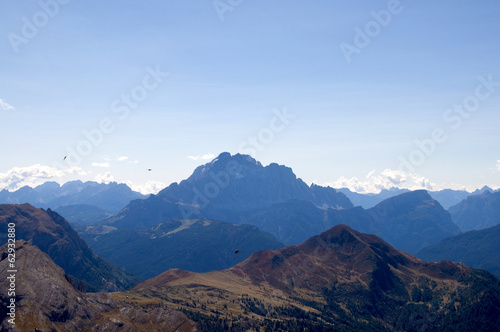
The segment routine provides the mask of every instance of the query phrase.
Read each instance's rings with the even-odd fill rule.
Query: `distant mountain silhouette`
[[[434,244],[419,251],[416,256],[426,260],[439,261],[444,259],[463,263],[479,269],[484,269],[500,277],[500,224],[493,227],[476,231],[471,231],[455,236],[446,238]]]
[[[378,230],[377,234],[397,248],[413,254],[425,247],[438,241],[443,238],[460,233],[459,229],[453,222],[448,212],[424,190],[417,190],[390,198],[380,203],[371,209],[367,210]]]
[[[363,232],[374,234],[381,237],[399,249],[413,253],[443,238],[457,234],[461,231],[452,221],[450,215],[425,191],[415,191],[398,195],[385,200],[369,210],[358,207],[350,209],[336,210],[332,209],[322,210],[307,202],[301,201],[291,201],[274,205],[268,208],[235,215],[227,215],[226,219],[235,220],[239,223],[253,224],[275,236],[286,244],[296,244],[335,225],[344,224]]]
[[[69,275],[77,281],[82,281],[88,291],[117,290],[127,289],[139,281],[137,277],[127,273],[108,263],[93,253],[82,238],[75,232],[64,218],[50,209],[46,211],[27,204],[18,205],[0,204],[0,243],[7,243],[7,223],[14,223],[16,231],[16,240],[26,240],[29,244],[36,246],[46,253]]]
[[[190,332],[195,330],[195,324],[183,314],[158,304],[145,307],[139,305],[131,301],[121,301],[113,298],[113,294],[99,293],[93,294],[77,291],[71,283],[71,278],[44,253],[35,246],[30,245],[25,241],[19,239],[16,243],[16,264],[19,268],[15,276],[15,300],[15,325],[11,325],[8,321],[11,317],[7,316],[7,305],[11,302],[5,291],[0,292],[0,330],[5,331],[155,331],[167,331]],[[10,281],[5,277],[7,273],[2,273],[0,284],[3,290],[9,289]],[[3,255],[0,262],[0,271],[8,270],[8,263],[7,255]],[[0,250],[3,254],[8,251],[5,244]]]
[[[363,234],[343,225],[339,225],[298,245],[291,245],[278,250],[268,250],[255,253],[243,262],[229,269],[201,274],[174,269],[137,285],[131,293],[144,301],[153,302],[160,298],[173,306],[178,306],[207,331],[220,331],[225,319],[232,322],[233,329],[240,330],[261,330],[360,331],[480,330],[485,331],[496,330],[500,323],[500,280],[490,273],[447,261],[438,263],[426,262],[396,249],[374,235]]]
[[[373,207],[384,200],[409,191],[408,189],[401,189],[393,187],[389,189],[384,189],[378,194],[369,193],[365,194],[356,193],[346,188],[336,189],[336,190],[345,194],[355,206],[361,206],[366,209]],[[446,209],[460,202],[471,194],[467,191],[459,190],[445,189],[438,191],[428,191],[431,197],[436,200]]]
[[[395,196],[410,191],[407,189],[401,189],[393,187],[393,188],[381,190],[379,194],[371,193],[367,193],[363,194],[354,192],[347,188],[341,188],[336,190],[343,193],[350,199],[354,206],[360,206],[366,209],[373,207],[384,200]]]
[[[104,226],[86,227],[82,235],[96,253],[108,261],[128,271],[145,279],[155,276],[171,268],[179,268],[199,272],[228,268],[244,260],[254,252],[265,249],[277,249],[284,246],[270,234],[263,232],[254,226],[246,225],[235,225],[224,222],[204,220],[172,220],[144,229],[111,229]],[[238,255],[233,254],[238,250]]]
[[[9,204],[18,204],[29,203],[35,207],[56,209],[62,206],[73,205],[88,205],[95,206],[101,209],[115,213],[122,209],[132,200],[146,198],[147,196],[133,191],[126,185],[113,182],[107,184],[94,182],[70,181],[61,186],[55,182],[47,182],[34,188],[27,186],[21,188],[13,192],[5,190],[0,191],[0,203]]]
[[[471,195],[457,205],[450,207],[448,211],[451,215],[454,222],[459,226],[462,231],[477,230],[488,228],[500,224],[500,192],[492,193],[486,190],[485,193],[475,195]]]
[[[444,209],[448,209],[452,206],[457,204],[468,197],[470,193],[464,190],[443,189],[439,191],[429,191],[429,194],[442,205]]]
[[[471,195],[478,195],[488,193],[497,192],[500,190],[494,190],[488,186],[484,186],[480,189],[476,189],[473,193],[472,191]]]

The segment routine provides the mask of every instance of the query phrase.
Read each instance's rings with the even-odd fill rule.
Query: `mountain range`
[[[138,229],[155,227],[155,225],[173,220],[194,219],[220,220],[234,224],[249,224],[273,235],[284,244],[297,244],[342,222],[362,231],[376,234],[398,248],[413,253],[445,237],[458,234],[460,230],[453,223],[448,213],[424,191],[407,192],[390,198],[367,210],[360,207],[354,208],[346,196],[332,188],[314,185],[308,186],[294,174],[290,168],[274,164],[265,167],[249,156],[223,153],[211,162],[197,168],[189,178],[179,183],[174,183],[159,193],[143,200],[134,200],[118,213],[99,224],[118,229]]]
[[[136,284],[140,279],[110,264],[94,254],[82,238],[76,232],[63,217],[50,209],[46,210],[34,207],[26,203],[21,205],[5,204],[0,204],[0,243],[7,243],[7,226],[10,222],[15,224],[15,230],[16,240],[25,240],[31,245],[36,246],[45,253],[70,276],[76,285],[80,284],[79,288],[84,288],[88,291],[114,291],[127,289]]]
[[[298,245],[290,245],[280,249],[255,252],[244,261],[228,269],[201,273],[172,269],[137,285],[133,289],[123,292],[91,294],[75,288],[70,278],[42,251],[23,240],[16,241],[16,265],[20,271],[16,276],[16,327],[21,331],[66,331],[70,330],[87,331],[302,331],[496,331],[500,325],[500,279],[485,271],[473,269],[463,264],[444,261],[437,263],[424,261],[394,248],[376,236],[360,233],[345,225],[338,225]],[[0,294],[0,315],[2,330],[10,330],[6,308],[10,300],[3,290]],[[0,261],[0,271],[5,275],[9,262],[5,254]],[[5,278],[0,281],[0,287],[6,290],[10,281]],[[0,249],[6,253],[6,244]]]
[[[278,250],[268,250],[255,253],[243,262],[227,270],[197,273],[173,269],[138,285],[131,291],[114,294],[115,298],[146,303],[161,300],[182,310],[205,331],[240,330],[304,331],[461,331],[473,329],[480,331],[496,331],[500,323],[500,280],[486,271],[476,270],[462,264],[445,261],[437,263],[426,262],[394,248],[376,236],[360,233],[344,225],[339,225],[298,245],[291,245]]]
[[[111,182],[107,184],[90,181],[84,182],[78,180],[68,182],[62,185],[55,182],[47,182],[34,188],[26,186],[12,192],[5,190],[0,191],[0,204],[18,204],[29,203],[35,207],[56,209],[62,206],[73,205],[87,205],[94,206],[108,212],[115,213],[119,211],[132,200],[146,198],[147,196],[131,190],[127,185]]]
[[[377,193],[364,193],[364,194],[353,192],[347,188],[341,188],[336,190],[345,194],[355,206],[361,206],[366,209],[373,207],[384,200],[409,191],[408,189],[402,189],[395,187],[388,189],[384,189]],[[428,190],[431,197],[440,203],[443,208],[447,209],[459,203],[471,195],[478,195],[487,192],[494,192],[491,188],[484,186],[482,189],[478,189],[471,193],[464,190],[445,189],[437,191]]]
[[[365,210],[359,207],[354,209],[341,211],[331,211],[329,217],[334,224],[346,224],[360,231],[377,235],[399,249],[413,254],[427,246],[447,237],[460,233],[459,229],[453,222],[448,212],[423,189],[388,198],[371,209]]]
[[[485,191],[484,193],[469,196],[460,203],[449,208],[450,213],[454,222],[459,226],[462,231],[477,230],[488,228],[500,224],[500,192],[495,192]]]
[[[414,191],[387,199],[373,208],[366,210],[360,207],[338,210],[331,209],[323,210],[306,201],[294,200],[276,204],[264,209],[241,213],[226,214],[226,218],[234,223],[199,219],[182,219],[168,218],[167,205],[174,217],[180,217],[174,203],[167,204],[157,196],[149,198],[148,208],[144,207],[145,200],[138,200],[133,202],[118,215],[126,214],[127,226],[122,228],[121,220],[112,219],[113,223],[82,227],[74,227],[96,253],[108,261],[142,278],[149,278],[171,268],[175,268],[198,272],[203,272],[227,268],[242,261],[255,251],[267,249],[277,249],[283,246],[276,238],[288,244],[299,243],[336,225],[343,224],[364,232],[378,235],[401,250],[414,253],[444,238],[460,233],[458,227],[452,222],[449,214],[425,191]],[[145,228],[144,220],[156,214],[158,220],[166,220]],[[135,225],[140,225],[140,228],[131,228]],[[239,250],[238,255],[234,254],[234,250]],[[151,205],[153,200],[158,205]]]

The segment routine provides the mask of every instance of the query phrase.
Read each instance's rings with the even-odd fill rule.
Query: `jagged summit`
[[[495,191],[493,189],[486,185],[485,185],[480,189],[476,189],[475,191],[470,194],[472,195],[478,195],[491,193]]]
[[[211,161],[203,165],[197,167],[189,178],[184,181],[192,182],[201,179],[205,176],[210,176],[211,172],[215,174],[221,172],[238,177],[241,177],[248,172],[263,168],[262,164],[249,155],[236,154],[232,155],[228,152],[223,152]]]
[[[264,166],[252,157],[248,155],[237,154],[233,155],[227,152],[223,152],[215,159],[196,168],[190,177],[178,183],[174,183],[158,193],[158,196],[174,202],[179,202],[200,207],[204,209],[209,205],[214,209],[220,209],[242,211],[257,209],[294,199],[309,201],[318,206],[336,208],[349,208],[353,206],[345,195],[337,192],[333,189],[316,186],[309,186],[294,174],[290,167],[274,163]]]

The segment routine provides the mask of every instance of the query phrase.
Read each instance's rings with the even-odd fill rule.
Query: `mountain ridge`
[[[16,239],[28,241],[31,245],[35,245],[50,256],[53,261],[64,269],[66,273],[78,281],[82,281],[88,291],[117,290],[124,290],[139,282],[138,278],[115,267],[93,253],[84,240],[78,235],[64,218],[50,209],[46,211],[26,203],[21,205],[0,204],[0,237],[3,243],[7,243],[7,223],[15,223]]]
[[[450,213],[454,222],[460,227],[462,231],[478,230],[488,228],[500,224],[500,192],[494,192],[486,191],[479,194],[469,196],[460,203],[449,208]]]
[[[0,191],[0,203],[7,204],[18,204],[29,203],[34,206],[47,209],[48,208],[56,209],[62,206],[80,204],[96,206],[102,209],[116,213],[132,200],[144,198],[148,196],[131,190],[126,184],[114,182],[106,184],[93,181],[83,182],[79,180],[67,182],[61,185],[57,182],[49,181],[35,187],[25,186],[17,190],[12,192],[5,190]]]
[[[368,330],[380,331],[399,330],[415,331],[425,328],[433,330],[470,328],[476,326],[483,331],[494,329],[500,321],[500,280],[487,272],[473,269],[465,265],[446,261],[436,263],[424,261],[394,248],[378,237],[358,232],[345,225],[338,225],[298,245],[292,245],[276,250],[267,250],[255,253],[243,262],[227,270],[207,272],[201,274],[174,269],[139,284],[129,293],[115,294],[119,297],[132,293],[136,300],[158,297],[178,306],[191,317],[196,317],[198,321],[217,322],[217,317],[228,317],[234,326],[251,326],[253,331],[260,328],[288,330],[298,325],[302,329],[317,330],[342,329],[347,331]],[[431,317],[423,320],[420,315],[425,312]]]

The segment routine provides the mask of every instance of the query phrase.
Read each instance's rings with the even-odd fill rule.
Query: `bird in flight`
[[[237,249],[235,252],[235,254],[238,254],[239,250]]]
[[[67,156],[66,154],[63,159],[63,161],[66,160]]]
[[[153,170],[149,168],[149,169],[146,170],[151,171]]]

